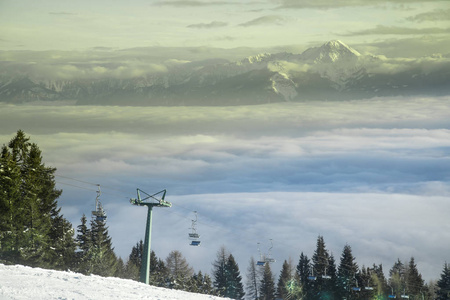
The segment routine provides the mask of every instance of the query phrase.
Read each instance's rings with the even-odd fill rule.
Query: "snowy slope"
[[[0,264],[0,300],[21,299],[146,299],[163,300],[167,299],[200,300],[205,300],[210,299],[215,300],[226,299],[218,297],[167,289],[146,285],[135,281],[115,278],[106,278],[94,275],[86,276],[78,273],[58,271],[27,267],[19,265],[9,266]]]

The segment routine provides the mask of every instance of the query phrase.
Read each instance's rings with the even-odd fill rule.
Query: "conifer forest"
[[[169,253],[160,253],[158,257],[152,250],[150,260],[150,285],[204,294],[217,295],[233,299],[273,300],[278,299],[301,299],[305,300],[328,299],[333,300],[350,299],[450,299],[450,265],[444,261],[441,273],[437,279],[425,283],[413,256],[407,262],[393,257],[391,266],[376,264],[368,266],[359,265],[350,245],[345,245],[339,257],[335,257],[327,248],[324,237],[319,235],[314,253],[303,253],[300,248],[298,256],[276,261],[282,266],[279,274],[273,274],[271,267],[274,261],[267,257],[248,257],[248,266],[238,266],[235,256],[224,246],[217,250],[216,259],[211,264],[211,274],[196,271],[196,266],[189,263],[180,251],[175,249]],[[0,264],[15,264],[59,270],[69,270],[82,273],[124,278],[138,281],[145,245],[141,239],[132,248],[128,257],[123,258],[116,255],[105,218],[81,215],[79,224],[74,226],[62,214],[57,200],[63,192],[55,187],[56,168],[46,166],[41,149],[20,129],[13,138],[2,146],[0,160]]]

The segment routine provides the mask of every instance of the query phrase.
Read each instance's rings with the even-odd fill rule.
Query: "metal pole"
[[[149,284],[150,265],[151,249],[151,240],[152,218],[152,206],[148,206],[147,222],[145,235],[144,250],[142,259],[142,263],[140,273],[140,281],[146,284]]]

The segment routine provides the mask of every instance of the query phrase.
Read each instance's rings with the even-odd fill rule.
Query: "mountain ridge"
[[[14,77],[3,74],[0,78],[0,102],[15,103],[25,103],[35,101],[75,101],[81,105],[211,105],[229,105],[258,104],[274,102],[314,100],[334,100],[368,98],[383,96],[403,96],[421,93],[427,95],[450,95],[450,89],[445,79],[450,77],[450,64],[443,64],[442,68],[424,72],[419,63],[397,72],[390,70],[383,72],[382,68],[392,67],[384,60],[372,55],[362,54],[339,40],[331,40],[318,47],[312,47],[299,54],[285,52],[256,54],[233,62],[217,59],[210,59],[202,61],[168,63],[160,72],[146,73],[126,78],[121,78],[105,75],[93,78],[83,77],[53,80],[49,78],[37,80],[26,74]],[[94,66],[100,70],[108,74],[106,67]]]

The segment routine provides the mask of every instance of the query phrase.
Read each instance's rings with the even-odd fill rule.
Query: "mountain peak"
[[[310,61],[326,63],[332,63],[340,61],[345,61],[345,62],[357,60],[361,55],[359,52],[348,46],[344,43],[338,40],[333,40],[327,42],[319,47],[310,48],[303,52],[301,56],[305,59]]]

